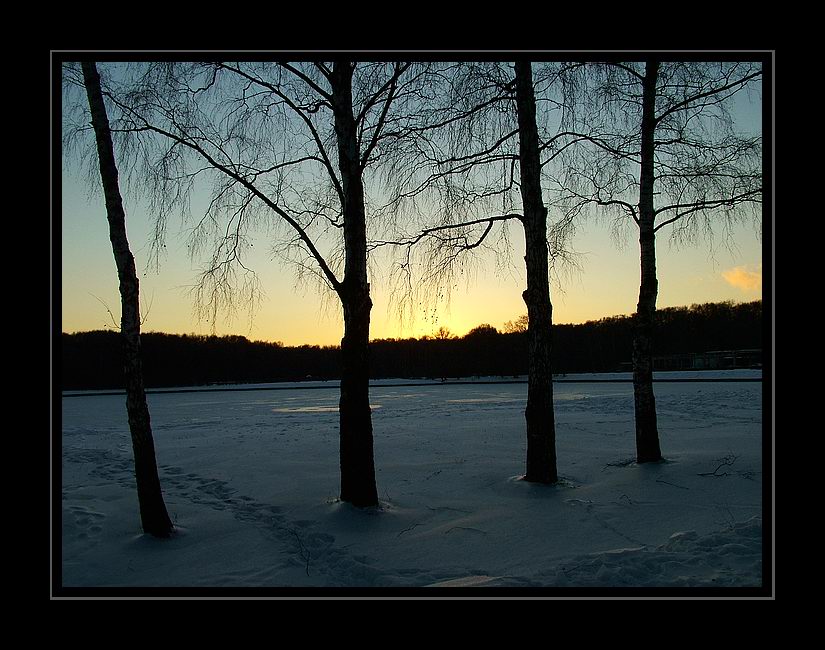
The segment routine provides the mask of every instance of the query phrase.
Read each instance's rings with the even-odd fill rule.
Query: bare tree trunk
[[[343,363],[339,406],[340,432],[341,499],[360,508],[379,505],[375,479],[372,424],[369,400],[369,329],[372,304],[367,276],[366,222],[362,173],[355,121],[352,110],[352,66],[346,62],[335,62],[332,75],[333,107],[344,198],[345,275],[339,289],[339,295],[343,305],[345,330],[341,345]]]
[[[525,414],[527,427],[527,444],[526,481],[553,484],[558,479],[556,462],[551,353],[552,308],[548,274],[548,255],[546,229],[547,210],[542,199],[535,100],[530,62],[515,62],[519,134],[521,189],[523,204],[523,222],[525,234],[527,288],[523,295],[528,312],[529,362],[528,396]]]
[[[158,475],[153,438],[143,381],[141,358],[139,300],[139,284],[133,256],[130,250],[126,232],[125,217],[118,181],[118,171],[116,166],[110,129],[102,94],[99,75],[94,62],[82,62],[82,68],[97,145],[100,170],[106,205],[110,237],[118,273],[122,307],[121,327],[127,400],[127,410],[135,461],[135,473],[143,532],[159,537],[169,537],[174,530],[163,499]]]
[[[653,381],[653,341],[658,285],[656,274],[654,215],[654,179],[655,96],[659,62],[648,62],[643,83],[643,99],[639,215],[640,269],[640,290],[634,326],[633,355],[633,372],[637,459],[638,463],[661,461]]]

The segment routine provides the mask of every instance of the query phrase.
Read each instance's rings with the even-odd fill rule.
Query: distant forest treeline
[[[253,342],[242,336],[213,336],[148,333],[141,334],[146,387],[159,387],[229,383],[266,382],[340,378],[340,349],[336,346],[284,346],[277,343]],[[526,332],[500,332],[488,325],[480,325],[461,338],[382,339],[371,342],[371,377],[376,378],[440,378],[526,375],[528,370],[528,341]],[[762,301],[739,304],[728,302],[659,309],[654,355],[667,355],[718,350],[762,348]],[[632,317],[617,316],[575,325],[555,325],[553,331],[553,372],[617,372],[632,355]],[[123,388],[119,333],[114,331],[96,331],[62,335],[62,386],[64,390]]]

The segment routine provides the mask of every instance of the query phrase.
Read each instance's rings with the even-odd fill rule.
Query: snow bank
[[[762,521],[758,516],[749,520],[701,537],[695,531],[675,532],[667,543],[656,548],[618,548],[605,552],[574,556],[548,571],[539,571],[532,579],[501,576],[476,575],[437,582],[428,586],[439,587],[652,587],[751,587],[762,583]]]

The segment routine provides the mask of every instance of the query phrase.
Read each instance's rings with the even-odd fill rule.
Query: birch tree
[[[167,217],[187,203],[195,187],[210,187],[210,204],[192,227],[191,250],[210,260],[199,281],[200,301],[215,316],[235,301],[241,288],[254,289],[246,259],[254,236],[264,234],[273,244],[273,250],[301,273],[315,278],[337,297],[343,311],[344,331],[341,343],[342,375],[339,405],[341,500],[362,508],[378,504],[373,452],[373,434],[369,394],[369,330],[372,305],[367,254],[371,182],[369,178],[393,144],[405,121],[405,110],[414,104],[421,78],[410,63],[396,62],[237,62],[144,64],[111,88],[110,99],[118,110],[118,128],[131,142],[131,164],[153,201],[158,215],[156,247],[162,249]]]
[[[632,354],[637,461],[641,463],[662,460],[653,387],[653,356],[658,288],[656,253],[657,233],[670,226],[672,239],[681,244],[729,228],[732,224],[749,220],[760,223],[762,192],[761,133],[740,132],[733,115],[734,102],[759,91],[763,71],[759,62],[679,62],[650,60],[640,63],[615,62],[589,65],[589,81],[582,86],[580,121],[573,130],[584,145],[577,150],[577,162],[568,169],[563,183],[570,197],[571,215],[593,205],[623,223],[633,223],[638,230],[640,269],[639,297],[634,317],[634,338]]]
[[[117,268],[122,311],[121,328],[127,411],[135,464],[135,471],[141,522],[144,532],[157,537],[169,537],[174,530],[163,499],[157,467],[153,436],[143,380],[140,337],[139,282],[126,231],[126,217],[119,185],[119,177],[109,123],[98,71],[95,62],[82,62],[82,73],[95,137],[100,176],[104,194],[110,239]]]
[[[397,204],[409,204],[426,213],[421,230],[391,242],[375,242],[375,246],[391,244],[401,247],[402,255],[398,266],[412,296],[419,286],[449,287],[456,269],[468,253],[480,251],[500,227],[512,222],[522,226],[525,239],[525,266],[527,286],[522,295],[528,310],[529,367],[528,398],[525,413],[527,444],[525,481],[551,483],[558,481],[552,377],[552,305],[549,282],[551,257],[564,257],[563,228],[548,229],[548,210],[544,193],[551,184],[547,172],[576,140],[576,136],[561,130],[565,95],[559,87],[561,65],[541,65],[541,74],[534,78],[533,65],[523,59],[512,64],[498,63],[445,64],[440,73],[441,104],[436,103],[417,133],[424,144],[408,155],[407,166],[420,174],[417,182],[396,193]],[[511,253],[503,230],[496,248]],[[422,273],[412,280],[417,259]],[[537,93],[543,106],[538,118]]]
[[[528,312],[529,361],[528,396],[525,414],[527,435],[526,481],[554,484],[558,479],[556,458],[551,355],[552,306],[550,295],[547,236],[547,210],[542,199],[541,176],[541,165],[536,117],[536,106],[531,63],[518,60],[515,64],[516,106],[519,135],[519,171],[523,211],[522,222],[524,229],[526,248],[525,258],[527,287],[523,294]]]

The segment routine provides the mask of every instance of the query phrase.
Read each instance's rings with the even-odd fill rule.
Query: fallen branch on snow
[[[309,576],[309,569],[310,561],[311,557],[309,551],[305,548],[301,539],[297,532],[292,528],[287,529],[294,535],[298,543],[299,547],[299,553],[302,558],[305,562],[305,567],[306,575]]]
[[[486,531],[479,529],[471,527],[457,526],[455,526],[445,531],[444,535],[445,534],[447,534],[456,529],[466,530],[478,532],[487,535]]]
[[[418,523],[418,522],[413,524],[409,527],[402,530],[397,534],[397,537],[399,537],[404,533],[409,531],[422,524]]]
[[[721,463],[711,472],[699,473],[698,476],[708,476],[721,477],[731,475],[726,471],[720,473],[720,470],[727,467],[731,467],[739,457],[732,454],[729,454],[723,458],[717,459],[715,462]]]

